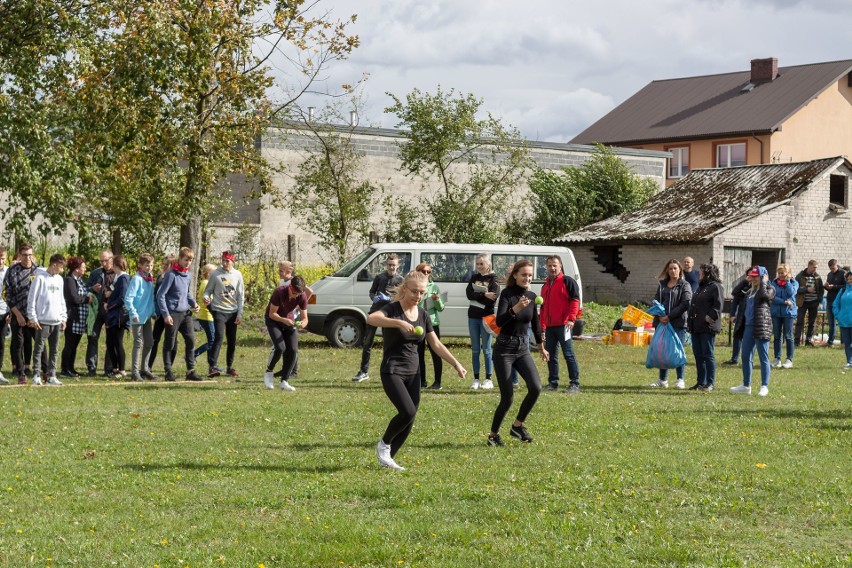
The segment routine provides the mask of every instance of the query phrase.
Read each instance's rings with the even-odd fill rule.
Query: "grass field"
[[[66,387],[0,387],[0,566],[621,566],[836,566],[852,564],[850,497],[850,374],[842,374],[842,349],[799,349],[795,369],[773,372],[770,397],[734,396],[726,391],[741,381],[739,369],[720,368],[716,393],[649,389],[656,372],[644,368],[644,349],[576,341],[583,386],[580,395],[544,392],[527,423],[535,443],[524,445],[507,436],[511,410],[504,427],[507,448],[486,447],[485,438],[498,397],[497,391],[469,391],[469,383],[447,375],[444,391],[424,393],[414,432],[396,458],[408,470],[398,473],[378,467],[374,447],[393,412],[378,379],[379,348],[375,351],[370,382],[352,384],[360,352],[330,349],[318,337],[303,340],[296,393],[263,390],[261,372],[269,346],[261,334],[246,333],[238,350],[239,382],[127,384],[98,378],[66,382]],[[450,348],[469,367],[469,346],[455,342]],[[717,353],[720,362],[731,352],[722,345]]]

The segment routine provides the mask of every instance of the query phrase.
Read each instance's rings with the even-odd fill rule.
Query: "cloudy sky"
[[[395,117],[382,112],[391,103],[386,91],[402,98],[414,88],[434,93],[438,85],[464,93],[471,93],[484,100],[483,109],[518,128],[527,139],[565,142],[652,80],[747,70],[752,58],[778,57],[780,66],[852,59],[852,43],[847,29],[852,17],[852,0],[590,0],[322,0],[319,6],[338,18],[359,14],[353,31],[360,36],[361,45],[346,62],[335,64],[327,79],[330,85],[356,81],[364,74],[370,75],[363,87],[366,104],[358,119],[361,125],[395,127]]]

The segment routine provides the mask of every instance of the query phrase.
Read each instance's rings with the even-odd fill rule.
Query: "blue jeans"
[[[554,386],[558,386],[559,378],[559,366],[558,357],[555,351],[557,346],[561,347],[562,353],[567,366],[570,383],[579,385],[579,367],[573,349],[573,339],[565,339],[565,330],[564,326],[550,326],[545,329],[545,348],[550,354],[550,358],[548,362],[548,382]]]
[[[696,364],[697,372],[697,384],[704,386],[715,386],[716,363],[715,360],[715,341],[716,335],[713,333],[696,333],[692,335],[692,349]]]
[[[740,355],[742,343],[742,338],[738,338],[734,337],[732,341],[733,341],[732,354],[731,359],[735,364],[738,360]]]
[[[786,344],[786,349],[787,359],[793,360],[795,345],[793,333],[794,318],[790,317],[772,316],[774,344],[774,355],[775,359],[780,359],[781,355],[781,332],[783,328],[783,334]]]
[[[519,384],[518,373],[516,369],[513,366],[510,376],[510,380],[513,385]],[[532,328],[530,327],[527,332],[526,341],[527,350],[529,351],[530,345],[530,340],[532,333]]]
[[[677,336],[681,342],[682,345],[685,345],[686,331],[685,327],[679,329],[675,329]],[[684,378],[685,366],[681,366],[676,368],[676,374],[677,380],[681,380]],[[659,379],[663,381],[667,381],[668,375],[668,369],[659,369]]]
[[[753,356],[755,349],[757,351],[760,363],[761,373],[761,386],[768,386],[770,377],[769,340],[755,338],[753,334],[754,328],[752,325],[747,325],[744,332],[742,346],[742,362],[743,386],[751,386]]]
[[[213,367],[214,363],[211,357],[212,353],[211,349],[215,338],[215,321],[198,320],[198,322],[206,334],[207,342],[202,344],[196,348],[195,353],[196,360],[201,354],[206,352],[208,355],[208,365]]]
[[[481,318],[468,318],[470,338],[471,338],[472,356],[472,366],[474,375],[479,377],[480,371],[480,352],[484,357],[486,374],[490,376],[493,372],[492,347],[492,337],[485,328],[485,324]]]
[[[847,364],[852,364],[852,327],[842,327],[841,325],[840,330],[841,341],[844,347],[847,361]]]
[[[835,338],[836,326],[836,320],[835,316],[833,312],[833,302],[827,302],[826,306],[826,310],[828,329],[827,345],[831,346],[834,342]]]

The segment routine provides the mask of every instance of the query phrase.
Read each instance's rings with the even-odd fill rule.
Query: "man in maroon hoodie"
[[[544,301],[540,313],[540,319],[545,337],[545,350],[552,354],[548,362],[549,383],[545,390],[557,391],[559,379],[558,359],[555,349],[557,344],[560,346],[568,368],[570,383],[565,392],[574,394],[580,391],[579,368],[573,349],[572,330],[580,309],[580,291],[577,282],[572,278],[563,274],[561,258],[556,255],[546,258],[547,278],[540,293]]]

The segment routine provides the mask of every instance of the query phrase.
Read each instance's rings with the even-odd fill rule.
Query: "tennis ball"
[[[424,330],[423,327],[418,325],[414,329],[414,334],[420,336],[424,334]]]
[[[535,299],[535,303],[538,305],[542,305],[544,302],[543,298],[541,296],[537,296]]]

